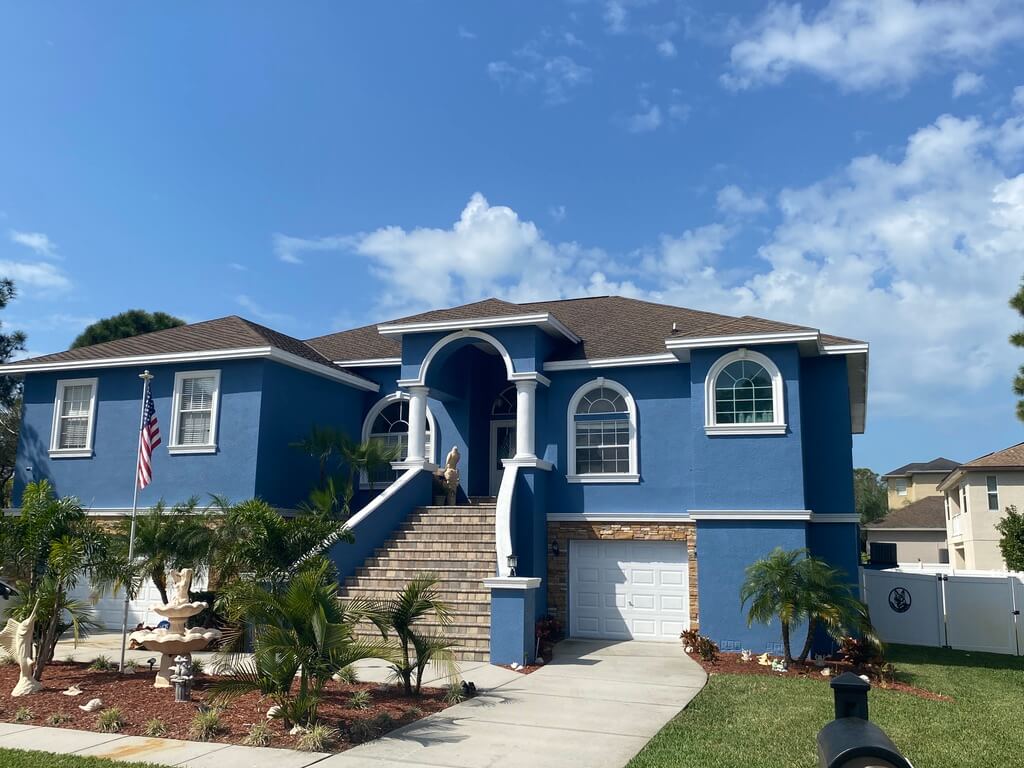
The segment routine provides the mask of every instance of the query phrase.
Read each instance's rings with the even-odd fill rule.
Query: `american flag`
[[[137,474],[137,482],[140,490],[145,488],[152,481],[152,466],[151,462],[153,450],[161,443],[154,402],[149,387],[146,386],[144,410],[140,435]]]

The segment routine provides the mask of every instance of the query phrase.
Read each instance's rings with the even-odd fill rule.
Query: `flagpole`
[[[138,472],[139,468],[139,445],[141,446],[142,432],[145,427],[145,415],[147,394],[150,380],[155,377],[147,370],[138,376],[143,380],[143,393],[140,414],[139,437],[140,442],[137,446],[133,490],[133,497],[129,541],[128,558],[129,570],[134,563],[134,544],[136,528],[136,519],[139,484]],[[123,674],[125,665],[129,604],[130,600],[129,596],[130,576],[129,583],[124,585],[125,592],[123,608],[122,639],[119,668],[119,672]]]

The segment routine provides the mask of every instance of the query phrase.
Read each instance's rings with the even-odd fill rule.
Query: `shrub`
[[[996,524],[996,528],[1000,535],[999,548],[1009,571],[1024,571],[1024,516],[1014,504],[1006,507],[1004,517]]]
[[[196,713],[191,722],[189,733],[190,737],[199,741],[209,741],[224,731],[224,727],[220,719],[220,709],[214,708],[210,708]]]
[[[116,668],[115,663],[108,657],[101,654],[93,659],[87,668],[93,671],[100,671],[105,672],[110,671]]]
[[[369,691],[361,690],[352,692],[349,704],[351,708],[359,710],[364,710],[368,708],[372,702],[372,697]]]
[[[703,636],[699,636],[694,647],[696,651],[702,660],[708,663],[717,663],[719,656],[719,648],[711,639]]]
[[[457,704],[467,699],[465,690],[460,682],[452,682],[445,688],[444,702],[448,704]]]
[[[58,726],[68,722],[73,718],[69,715],[62,712],[54,712],[49,715],[46,720],[47,725]]]
[[[425,715],[422,709],[414,706],[407,709],[403,712],[403,717],[408,720],[416,720],[420,719]]]
[[[350,724],[348,731],[348,738],[354,744],[360,744],[375,739],[380,735],[379,730],[375,727],[371,721],[362,720],[358,720]]]
[[[27,722],[33,719],[34,715],[31,709],[25,706],[20,706],[15,712],[11,720],[16,723],[20,723]]]
[[[153,737],[155,738],[164,736],[167,732],[167,727],[163,720],[159,718],[152,718],[147,721],[143,728],[143,735],[149,737]]]
[[[357,670],[351,665],[349,665],[339,670],[334,676],[334,679],[340,683],[352,685],[359,682]]]
[[[131,659],[127,659],[124,663],[124,673],[132,674],[138,671],[140,665],[136,661]]]
[[[327,751],[340,739],[340,733],[337,729],[321,723],[316,723],[300,736],[296,745],[298,750],[313,752],[322,752]]]
[[[432,619],[443,628],[451,624],[451,608],[440,599],[438,590],[439,580],[435,574],[425,573],[414,578],[390,600],[383,603],[381,621],[397,635],[397,645],[393,667],[395,674],[401,681],[407,696],[420,695],[423,673],[431,661],[448,668],[448,678],[454,678],[457,672],[452,651],[453,642],[441,635],[426,634],[421,628],[420,620]]]
[[[121,710],[115,706],[101,711],[97,718],[96,724],[99,731],[106,733],[119,733],[127,723]]]
[[[385,712],[380,714],[373,718],[372,723],[377,729],[379,733],[384,733],[391,730],[395,727],[395,719]]]
[[[195,679],[205,674],[205,663],[200,659],[192,658],[191,662],[192,668],[192,674]]]
[[[697,629],[687,629],[682,632],[680,636],[682,643],[685,647],[689,647],[696,648],[697,643],[701,636]]]
[[[840,639],[839,648],[839,654],[840,658],[856,667],[883,662],[883,648],[870,638],[846,636]]]
[[[255,723],[251,726],[249,731],[242,743],[248,746],[259,747],[266,747],[271,743],[272,737],[272,731],[268,722],[264,721]]]

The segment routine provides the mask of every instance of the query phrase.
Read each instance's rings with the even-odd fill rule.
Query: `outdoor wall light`
[[[513,554],[509,554],[507,558],[507,564],[509,571],[509,576],[515,576],[518,562],[517,556]]]
[[[551,552],[554,557],[558,557],[560,554],[560,549],[559,544],[557,539],[553,539],[551,543]]]

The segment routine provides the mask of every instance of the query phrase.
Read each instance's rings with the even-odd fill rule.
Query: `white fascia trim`
[[[580,343],[579,337],[548,312],[498,317],[489,317],[455,320],[377,325],[377,331],[384,336],[399,335],[407,333],[436,332],[481,328],[511,327],[527,325],[542,325],[546,332],[562,335],[572,343]]]
[[[889,531],[900,532],[929,532],[945,534],[946,528],[901,527],[899,528],[893,527],[879,527],[868,525],[863,527],[865,531],[875,531],[882,533]]]
[[[133,366],[202,362],[238,359],[266,358],[368,391],[379,391],[379,385],[366,379],[342,371],[338,371],[271,346],[171,353],[39,363],[16,363],[0,366],[0,375],[10,375],[23,373],[124,367]]]
[[[483,579],[482,582],[487,588],[492,589],[528,590],[539,588],[542,580],[540,577],[506,577],[491,577]]]
[[[508,380],[512,382],[523,381],[535,381],[546,386],[550,386],[551,380],[547,377],[540,373],[535,371],[529,372],[517,372],[508,377]]]
[[[713,347],[722,347],[738,345],[754,345],[767,344],[794,343],[810,341],[820,342],[820,335],[818,331],[800,331],[798,332],[787,332],[710,337],[691,338],[681,339],[670,338],[665,340],[665,345],[668,350],[683,349],[693,349]]]
[[[821,349],[823,354],[828,355],[865,354],[869,352],[869,344],[865,343],[857,344],[829,345],[823,345]]]
[[[860,523],[860,516],[855,513],[820,513],[814,512],[811,516],[811,522],[816,523]],[[891,531],[896,529],[887,529]]]
[[[566,482],[576,484],[607,483],[639,483],[641,477],[636,473],[618,473],[610,474],[570,474],[566,476]]]
[[[539,458],[535,456],[530,457],[525,457],[502,459],[502,463],[504,467],[519,467],[534,468],[549,471],[553,469],[553,463]]]
[[[544,364],[543,369],[549,371],[579,370],[610,367],[623,367],[664,364],[674,364],[682,362],[674,353],[658,353],[654,354],[592,359],[551,361]]]
[[[584,513],[549,513],[546,518],[548,522],[635,522],[642,523],[673,522],[690,522],[693,520],[687,512],[649,515],[634,515],[619,513]]]
[[[689,517],[694,520],[712,520],[716,521],[739,520],[754,520],[777,521],[783,520],[796,521],[811,521],[813,513],[809,510],[689,510]]]
[[[94,454],[91,449],[50,449],[48,452],[49,457],[55,459],[86,458],[91,458]]]
[[[401,357],[395,357],[393,358],[382,358],[360,359],[342,360],[332,361],[337,365],[344,367],[384,367],[397,366],[401,364]]]

